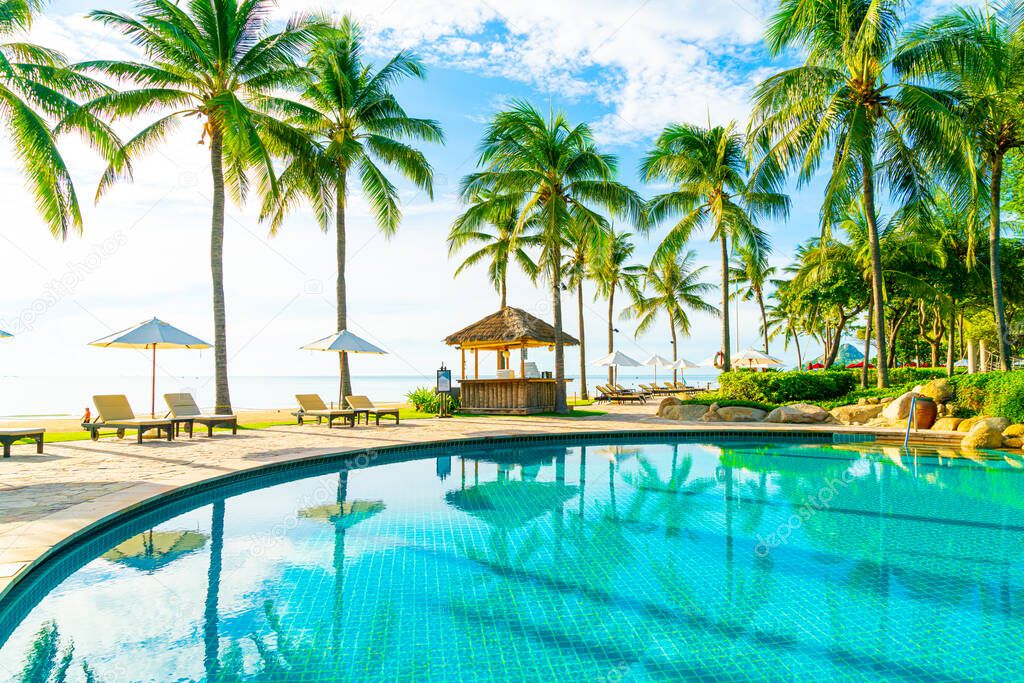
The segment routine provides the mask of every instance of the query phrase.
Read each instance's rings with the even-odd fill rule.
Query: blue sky
[[[388,242],[378,234],[361,198],[354,195],[350,223],[350,327],[392,352],[383,359],[361,360],[355,371],[429,375],[442,360],[455,366],[456,354],[439,342],[447,334],[493,311],[498,303],[481,268],[452,280],[457,261],[448,260],[444,238],[459,208],[456,193],[460,177],[474,169],[476,145],[487,118],[513,96],[564,109],[573,121],[589,121],[604,150],[620,156],[620,179],[649,194],[636,175],[637,163],[659,130],[670,121],[745,122],[750,90],[759,79],[798,55],[770,61],[762,45],[763,21],[773,4],[760,0],[560,0],[544,3],[500,0],[292,2],[283,2],[279,18],[305,7],[351,13],[365,25],[370,53],[379,59],[403,47],[417,50],[431,67],[427,82],[404,85],[399,95],[409,112],[441,121],[449,144],[425,149],[438,174],[434,202],[402,183],[406,217],[399,234]],[[135,183],[118,187],[94,207],[90,200],[103,164],[73,139],[64,145],[87,209],[84,234],[55,243],[36,216],[9,153],[0,158],[0,186],[8,199],[0,249],[19,255],[4,272],[0,298],[0,327],[19,334],[0,354],[0,374],[147,374],[144,359],[86,347],[87,342],[156,315],[201,337],[212,336],[208,277],[209,167],[197,124],[189,120],[169,143],[138,165]],[[332,332],[333,245],[306,214],[299,213],[272,239],[250,206],[229,209],[226,255],[230,367],[234,374],[332,374],[336,365],[318,354],[297,351],[299,345]],[[34,26],[32,40],[64,50],[71,59],[133,56],[121,38],[82,16],[96,3],[56,0]],[[786,265],[797,244],[816,234],[821,182],[793,192],[793,212],[788,222],[763,226],[772,234],[776,265]],[[643,339],[633,339],[633,323],[617,320],[619,348],[640,359],[654,353],[670,355],[666,321]],[[681,355],[698,362],[717,351],[718,322],[694,315],[694,336],[681,344]],[[509,302],[550,319],[549,295],[515,276]],[[160,370],[169,375],[209,375],[212,355],[166,354]],[[605,305],[587,293],[591,359],[604,353]],[[740,310],[740,344],[754,344],[757,333],[756,311],[749,303]],[[715,250],[700,235],[693,242],[712,282],[718,281]],[[936,12],[948,5],[935,0],[910,4],[914,18]],[[637,261],[647,258],[661,230],[639,241]],[[566,321],[575,321],[575,298],[565,297]],[[130,2],[106,2],[106,9],[128,9]],[[574,352],[566,360],[571,372],[579,365]],[[778,346],[773,352],[796,361]]]

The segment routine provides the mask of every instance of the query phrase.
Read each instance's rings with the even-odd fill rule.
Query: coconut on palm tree
[[[604,220],[599,210],[632,218],[639,224],[643,218],[643,202],[635,192],[615,180],[616,158],[598,152],[589,127],[585,124],[571,125],[564,114],[552,112],[546,117],[526,101],[515,101],[508,110],[498,113],[488,126],[481,143],[479,163],[483,170],[467,175],[462,182],[461,195],[470,206],[456,220],[455,229],[470,229],[486,223],[496,210],[522,207],[516,228],[518,234],[527,223],[534,222],[537,226],[542,252],[541,262],[546,271],[552,294],[555,341],[556,412],[568,413],[564,376],[564,354],[561,297],[563,271],[562,254],[567,228],[574,221],[598,223]],[[489,199],[479,199],[484,192],[492,193]]]
[[[695,267],[696,251],[690,250],[668,260],[654,260],[644,279],[644,287],[626,312],[627,316],[640,320],[635,333],[637,337],[651,330],[661,313],[665,313],[669,324],[673,361],[678,361],[678,333],[688,337],[691,333],[690,310],[717,316],[718,310],[707,302],[707,295],[715,286],[701,280],[708,270],[705,266]],[[678,369],[673,369],[673,380],[678,382]]]
[[[670,218],[677,221],[669,230],[656,251],[655,261],[668,261],[687,244],[696,229],[710,227],[712,241],[719,242],[721,254],[721,299],[723,372],[731,369],[729,317],[729,247],[742,248],[763,259],[770,250],[768,235],[755,224],[759,217],[781,218],[789,214],[789,198],[777,190],[781,183],[781,174],[765,171],[748,178],[743,139],[734,122],[727,125],[706,128],[689,124],[674,124],[667,127],[641,163],[641,172],[647,181],[666,181],[675,188],[651,199],[648,208],[650,221],[654,224]]]
[[[618,292],[623,291],[634,301],[639,297],[642,280],[648,269],[638,264],[629,264],[636,247],[631,241],[632,235],[628,233],[615,233],[613,229],[597,252],[591,266],[593,279],[597,289],[596,295],[608,300],[607,317],[607,350],[610,355],[614,352],[614,339],[615,299]],[[614,368],[610,366],[608,370],[608,384],[614,384]]]
[[[432,199],[433,195],[433,171],[424,154],[409,141],[444,143],[443,131],[436,121],[408,116],[393,92],[403,80],[426,78],[426,69],[413,52],[401,51],[378,68],[366,61],[360,28],[350,17],[344,17],[336,28],[320,36],[311,49],[307,64],[296,72],[300,101],[277,97],[262,98],[261,103],[270,112],[311,136],[315,145],[292,157],[281,176],[282,193],[271,196],[264,206],[263,217],[269,219],[275,232],[288,212],[300,202],[309,202],[325,231],[334,219],[337,268],[336,293],[336,323],[339,331],[348,327],[346,266],[347,254],[346,218],[351,174],[357,175],[360,188],[372,211],[377,226],[387,238],[395,234],[402,219],[399,192],[386,173],[386,167],[396,170]],[[341,396],[352,394],[346,354],[340,354]]]
[[[454,225],[448,236],[449,257],[466,247],[476,248],[462,262],[455,271],[455,276],[480,263],[487,263],[488,278],[500,296],[500,307],[504,309],[507,305],[509,267],[514,261],[531,280],[535,280],[540,271],[527,249],[538,245],[537,235],[532,234],[531,226],[526,225],[517,234],[518,212],[498,206],[494,215],[486,223],[471,227],[460,224]],[[489,194],[485,192],[480,199],[487,201]]]
[[[201,126],[201,143],[209,143],[213,191],[210,251],[213,297],[216,409],[219,414],[232,411],[227,372],[227,344],[223,270],[226,191],[239,203],[243,203],[253,187],[274,196],[279,188],[273,154],[309,147],[305,136],[280,120],[261,111],[259,100],[294,82],[296,58],[304,55],[325,26],[322,22],[302,18],[291,21],[279,32],[269,32],[270,12],[276,4],[271,0],[188,0],[180,4],[169,0],[149,0],[138,4],[136,16],[102,9],[88,16],[129,38],[145,55],[145,62],[93,60],[78,65],[79,70],[98,73],[119,83],[129,85],[129,89],[102,95],[88,104],[90,111],[116,119],[160,115],[127,142],[101,179],[98,196],[119,180],[132,178],[132,161],[166,140],[185,118],[197,118]]]
[[[956,120],[962,121],[964,130],[978,153],[964,155],[969,160],[979,159],[981,168],[970,173],[965,186],[974,189],[974,176],[979,175],[986,180],[989,188],[989,253],[993,312],[998,338],[1001,368],[1006,372],[1012,368],[1000,266],[1002,179],[1007,154],[1024,146],[1024,119],[1021,114],[1024,95],[1024,16],[1019,2],[997,2],[981,8],[959,7],[908,33],[894,64],[898,72],[913,78],[922,78],[942,89],[951,102],[950,109]]]
[[[856,197],[862,198],[869,226],[874,319],[879,358],[886,358],[885,307],[876,195],[881,185],[889,189],[894,203],[926,209],[930,179],[952,175],[965,148],[955,142],[956,121],[943,111],[948,99],[941,93],[902,81],[889,84],[888,79],[905,0],[783,0],[769,21],[766,40],[773,57],[792,47],[802,48],[806,57],[804,64],[774,74],[757,87],[748,137],[751,154],[761,157],[754,174],[776,179],[783,168],[797,172],[799,184],[808,184],[823,161],[831,168],[822,208],[823,234],[827,239],[833,222]],[[888,386],[888,372],[883,361],[877,370],[878,386]]]
[[[64,240],[70,231],[80,231],[83,223],[78,198],[70,172],[57,146],[57,137],[68,132],[79,132],[88,143],[108,158],[112,158],[120,143],[106,125],[78,103],[75,98],[89,99],[109,91],[108,87],[69,69],[65,57],[56,51],[20,40],[20,34],[30,30],[34,12],[42,2],[38,0],[0,0],[0,108],[4,130],[19,163],[38,212],[54,236]]]

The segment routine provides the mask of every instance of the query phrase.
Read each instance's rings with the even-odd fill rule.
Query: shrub
[[[720,388],[718,393],[722,398],[752,401],[767,404],[781,404],[804,401],[808,402],[823,401],[840,397],[850,393],[856,385],[856,380],[851,372],[843,369],[812,372],[797,371],[758,373],[747,371],[740,371],[724,373],[719,377]]]
[[[957,375],[952,380],[956,393],[953,410],[955,414],[981,414],[1004,417],[1015,423],[1024,423],[1024,371],[982,373],[971,375]]]
[[[890,385],[897,385],[910,384],[914,385],[926,383],[931,380],[948,376],[944,368],[915,368],[908,367],[904,368],[889,368],[889,381]],[[869,385],[876,385],[877,381],[876,370],[869,370]],[[861,370],[854,370],[853,373],[858,382],[861,375]]]
[[[406,395],[409,402],[418,412],[437,414],[440,409],[440,403],[441,395],[437,394],[435,389],[431,387],[418,387]],[[456,412],[459,407],[459,400],[449,395],[446,395],[449,412]]]

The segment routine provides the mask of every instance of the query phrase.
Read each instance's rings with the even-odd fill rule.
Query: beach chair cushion
[[[164,398],[173,417],[178,418],[229,419],[237,417],[229,414],[203,414],[192,395],[188,393],[174,393],[172,394],[165,394]]]
[[[327,411],[329,410],[326,404],[318,394],[297,394],[296,398],[300,406],[305,412],[318,411]]]
[[[104,422],[135,422],[136,418],[128,400],[125,395],[98,395],[93,397],[93,401],[97,410],[99,421]]]
[[[355,410],[366,410],[373,411],[377,410],[376,406],[373,403],[367,396],[353,395],[355,396],[346,396],[346,401],[351,408]]]

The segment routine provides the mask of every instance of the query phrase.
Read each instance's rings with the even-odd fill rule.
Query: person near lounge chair
[[[188,393],[174,393],[163,395],[169,409],[169,414],[176,419],[176,424],[187,424],[189,437],[192,437],[195,422],[208,428],[208,436],[212,438],[214,427],[221,426],[231,428],[233,435],[237,435],[237,416],[230,414],[203,414],[192,395]]]
[[[329,428],[333,428],[333,421],[340,419],[345,420],[351,428],[355,426],[356,414],[354,410],[338,408],[329,408],[318,394],[301,394],[295,396],[300,408],[297,414],[299,426],[303,424],[305,419],[316,417],[318,426],[326,418]]]
[[[142,445],[144,433],[153,430],[165,434],[168,441],[172,441],[174,435],[173,420],[168,418],[136,418],[134,413],[126,396],[122,395],[97,395],[92,398],[98,413],[93,421],[82,423],[83,428],[89,432],[92,440],[98,440],[100,429],[115,429],[119,438],[123,438],[127,431],[134,430],[137,435],[137,442]]]

